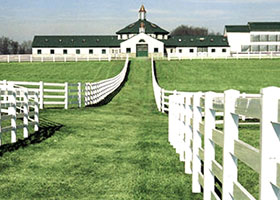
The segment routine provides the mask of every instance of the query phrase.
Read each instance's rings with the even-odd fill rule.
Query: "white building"
[[[231,49],[231,53],[243,53],[247,52],[254,53],[268,53],[280,51],[280,22],[250,22],[246,25],[229,25],[225,26],[225,30],[224,34],[227,36],[229,44]]]
[[[143,5],[142,5],[139,11],[139,20],[118,31],[115,36],[94,36],[84,35],[76,36],[72,35],[65,36],[61,35],[49,36],[35,36],[32,45],[32,51],[34,55],[60,55],[64,56],[69,55],[103,56],[101,55],[120,56],[126,54],[128,54],[133,57],[145,57],[153,55],[162,57],[163,55],[170,56],[182,57],[211,56],[215,57],[224,56],[229,56],[230,52],[229,44],[226,37],[222,36],[169,36],[169,32],[161,28],[157,25],[151,22],[146,19],[146,11]]]

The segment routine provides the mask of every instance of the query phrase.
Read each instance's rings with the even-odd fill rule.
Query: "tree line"
[[[201,36],[214,35],[221,35],[221,33],[217,32],[210,31],[206,28],[202,27],[197,27],[185,25],[181,25],[171,31],[170,35],[173,36],[177,36],[190,35],[194,36],[197,35]]]
[[[2,36],[1,38],[0,36],[0,54],[4,55],[13,54],[31,54],[32,52],[32,42],[31,40],[27,41],[22,41],[24,42],[20,43],[11,39],[7,37]]]

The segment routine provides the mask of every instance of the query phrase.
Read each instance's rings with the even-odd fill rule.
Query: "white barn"
[[[57,35],[35,36],[33,41],[32,48],[33,55],[59,55],[64,56],[68,55],[103,56],[123,56],[128,54],[132,57],[150,57],[151,55],[159,57],[168,56],[185,57],[208,56],[212,57],[226,56],[230,56],[230,47],[226,37],[222,36],[175,36],[171,37],[168,32],[157,25],[151,22],[146,19],[146,11],[143,5],[142,5],[139,11],[139,20],[116,32],[116,35],[107,36],[107,35],[100,36],[92,35],[66,35]]]
[[[229,44],[231,49],[231,53],[261,53],[267,53],[280,51],[280,22],[250,22],[246,25],[229,25],[225,26],[225,30],[224,34],[228,39]]]

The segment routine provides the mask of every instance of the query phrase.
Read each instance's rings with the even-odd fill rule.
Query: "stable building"
[[[246,25],[226,25],[225,28],[224,34],[228,39],[229,44],[231,48],[231,53],[271,53],[280,51],[280,22],[250,22]]]
[[[137,21],[116,32],[116,35],[105,35],[101,36],[91,35],[72,35],[65,36],[61,35],[49,36],[35,36],[33,41],[32,48],[33,55],[62,55],[60,56],[75,55],[98,56],[107,55],[113,57],[123,56],[128,54],[132,57],[144,57],[157,56],[155,57],[172,56],[183,57],[210,56],[217,57],[230,55],[230,48],[227,37],[221,36],[170,36],[168,31],[151,22],[146,19],[147,12],[144,6],[142,5],[139,11],[139,16]]]

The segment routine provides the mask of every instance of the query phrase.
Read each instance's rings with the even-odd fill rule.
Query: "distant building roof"
[[[249,26],[251,31],[280,31],[280,22],[249,22],[248,25]]]
[[[250,32],[250,30],[248,26],[249,25],[226,25],[225,28],[227,32]]]
[[[226,32],[242,32],[259,31],[280,31],[280,22],[248,22],[248,25],[226,25],[225,28]]]
[[[35,36],[33,40],[32,47],[34,48],[38,47],[43,48],[61,48],[65,47],[65,48],[69,47],[73,48],[78,47],[76,48],[83,47],[120,47],[121,40],[120,42],[117,37],[118,36],[91,36],[87,35],[81,36],[83,35],[77,36],[69,36],[58,35],[54,36]]]
[[[169,34],[169,32],[161,28],[155,24],[150,22],[146,20],[139,20],[135,22],[118,31],[116,34],[137,34],[139,33],[139,29],[141,25],[141,23],[144,23],[145,27],[145,33],[150,34]]]
[[[169,40],[163,41],[166,47],[229,47],[227,37],[221,36],[173,36],[168,39]]]

